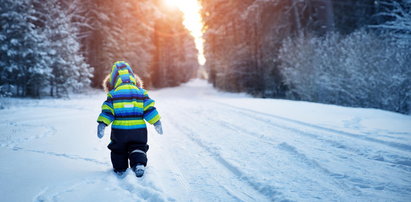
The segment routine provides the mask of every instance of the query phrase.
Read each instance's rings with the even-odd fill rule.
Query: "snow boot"
[[[144,174],[144,169],[145,169],[144,165],[138,164],[137,166],[133,168],[134,173],[135,171],[136,177],[142,177]]]
[[[125,177],[126,175],[125,176],[126,171],[121,171],[113,170],[117,177],[121,179]]]

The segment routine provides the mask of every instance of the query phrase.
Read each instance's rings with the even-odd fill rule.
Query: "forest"
[[[206,78],[217,89],[232,92],[245,92],[256,97],[300,100],[358,107],[370,107],[405,113],[411,113],[411,0],[344,0],[199,0],[202,6],[203,30]],[[167,8],[161,0],[91,0],[87,1],[75,0],[2,0],[0,7],[0,96],[39,97],[47,96],[66,97],[71,91],[80,92],[89,87],[101,88],[101,83],[113,63],[119,60],[127,61],[143,80],[147,88],[159,88],[179,85],[197,76],[200,66],[193,37],[183,24],[183,13]]]
[[[45,95],[64,97],[71,91],[81,92],[84,88],[90,86],[100,88],[104,78],[111,70],[112,64],[116,61],[127,61],[142,79],[147,87],[158,87],[174,86],[187,81],[195,75],[198,67],[197,54],[192,36],[185,28],[182,23],[182,14],[163,7],[160,1],[110,0],[92,0],[88,1],[74,0],[63,1],[59,0],[23,0],[19,1],[9,0],[4,0],[0,6],[0,45],[0,95],[5,96],[39,97]]]
[[[258,97],[269,98],[284,98],[358,107],[370,107],[405,113],[409,113],[411,105],[411,33],[411,0],[343,0],[291,0],[287,1],[273,0],[242,0],[238,1],[214,0],[202,0],[203,11],[206,66],[209,76],[209,81],[218,89],[235,92],[246,92]]]

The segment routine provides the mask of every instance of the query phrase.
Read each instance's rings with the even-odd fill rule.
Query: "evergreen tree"
[[[36,19],[34,6],[30,0],[15,1],[9,0],[5,0],[0,7],[1,11],[1,28],[0,32],[1,52],[0,56],[1,78],[1,85],[7,85],[7,90],[17,95],[24,96],[39,96],[41,88],[45,85],[51,70],[48,65],[47,48],[40,42],[47,40],[39,31],[34,23]]]
[[[1,47],[0,65],[1,71],[1,79],[0,84],[3,90],[19,96],[40,96],[41,92],[50,87],[51,95],[55,90],[60,97],[60,92],[66,92],[70,89],[78,89],[84,86],[88,86],[90,82],[91,71],[80,52],[80,45],[77,38],[78,30],[72,20],[73,15],[69,14],[67,10],[63,10],[58,0],[40,1],[42,0],[28,0],[16,1],[6,0],[0,5],[1,13],[0,23],[1,23],[0,35]]]
[[[38,15],[38,22],[42,28],[42,32],[47,39],[41,43],[48,47],[49,65],[52,69],[52,73],[49,78],[50,92],[50,96],[60,96],[67,95],[69,89],[78,90],[89,85],[90,84],[91,72],[92,70],[86,62],[80,51],[80,45],[77,36],[79,32],[72,18],[77,14],[75,13],[69,13],[69,9],[63,9],[63,7],[58,0],[50,0],[46,1],[36,0],[34,2]]]
[[[186,43],[193,39],[182,24],[182,15],[175,10],[171,11],[162,7],[163,3],[160,1],[138,1],[128,0],[116,2],[112,1],[95,1],[82,2],[90,11],[85,16],[90,23],[90,27],[82,30],[82,32],[89,33],[83,41],[83,49],[87,56],[87,60],[95,69],[93,82],[93,86],[100,87],[103,79],[109,73],[111,65],[116,61],[121,60],[125,60],[134,68],[134,72],[142,78],[146,86],[151,87],[155,87],[174,86],[186,81],[193,76],[199,65],[196,59],[194,60],[193,54],[196,54],[194,43]]]

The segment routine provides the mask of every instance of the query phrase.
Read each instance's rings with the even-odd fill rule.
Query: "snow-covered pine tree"
[[[69,89],[77,90],[90,84],[91,73],[91,69],[88,64],[86,64],[80,50],[80,45],[77,37],[78,33],[78,29],[72,20],[76,13],[68,13],[71,11],[75,11],[75,9],[71,9],[63,8],[59,0],[51,0],[45,1],[37,0],[33,0],[38,12],[39,19],[38,21],[42,28],[42,32],[47,39],[41,43],[45,44],[48,48],[48,54],[52,73],[49,78],[50,94],[52,96],[66,96]]]
[[[122,35],[123,31],[122,16],[124,12],[128,12],[126,9],[122,10],[123,1],[118,2],[110,1],[93,1],[81,2],[82,6],[86,6],[88,8],[89,12],[82,14],[89,22],[90,26],[85,28],[83,31],[89,32],[82,45],[83,45],[87,55],[87,61],[94,66],[95,69],[93,86],[100,87],[105,76],[109,73],[112,63],[118,60],[125,60],[125,58],[121,57],[121,52],[126,48],[124,43],[125,41]]]
[[[62,9],[65,16],[65,21],[67,25],[67,31],[68,35],[66,37],[63,41],[66,43],[67,49],[65,57],[70,65],[71,72],[69,74],[70,78],[71,79],[67,80],[66,87],[73,88],[71,89],[78,92],[87,87],[89,87],[91,83],[91,78],[93,77],[93,73],[94,69],[87,63],[85,58],[81,50],[81,46],[79,37],[80,33],[80,26],[85,26],[85,22],[81,21],[82,17],[81,16],[81,1],[75,0],[67,7]]]
[[[40,88],[44,87],[50,73],[46,48],[41,42],[47,40],[37,28],[34,22],[36,21],[35,8],[30,0],[15,1],[11,0],[4,0],[0,6],[0,23],[1,27],[0,32],[0,50],[1,86],[6,85],[9,92],[19,96],[40,96]]]
[[[381,0],[377,1],[381,11],[376,15],[387,20],[384,23],[376,25],[371,25],[370,27],[379,29],[380,30],[389,32],[393,36],[401,40],[402,43],[411,43],[411,0],[400,0],[396,1],[388,0]]]

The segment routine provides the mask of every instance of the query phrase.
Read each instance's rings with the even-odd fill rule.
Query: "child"
[[[162,128],[159,115],[154,105],[154,101],[148,97],[147,91],[142,88],[142,82],[133,72],[129,64],[120,60],[112,66],[112,71],[106,78],[104,82],[104,87],[107,93],[107,99],[102,106],[102,111],[97,120],[98,124],[98,137],[102,139],[105,127],[112,123],[111,137],[111,141],[108,147],[111,151],[111,159],[114,172],[121,176],[125,172],[128,167],[128,161],[130,161],[130,166],[135,173],[137,177],[141,177],[144,173],[144,169],[147,163],[147,158],[146,153],[149,148],[147,144],[147,130],[145,121],[154,125],[157,132],[162,135]]]

